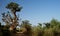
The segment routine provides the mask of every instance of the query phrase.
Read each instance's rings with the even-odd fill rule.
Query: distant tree
[[[23,20],[21,26],[26,29],[26,32],[23,33],[26,34],[28,36],[32,36],[32,28],[30,27],[32,27],[28,20],[25,20],[24,22]]]
[[[51,27],[55,28],[53,27],[60,25],[60,22],[58,20],[54,19],[53,19],[50,21]]]
[[[44,23],[46,28],[50,28],[50,23]]]
[[[38,23],[38,27],[42,28],[42,24],[40,23]]]

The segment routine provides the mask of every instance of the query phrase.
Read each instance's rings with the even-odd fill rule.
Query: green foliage
[[[43,36],[43,32],[44,33],[42,28],[38,25],[39,26],[35,26],[32,30],[33,30],[33,35],[31,36]]]
[[[50,29],[45,29],[44,31],[44,35],[42,36],[54,36],[54,33],[52,28],[48,28]]]
[[[32,30],[31,25],[28,20],[24,20],[26,21],[22,21],[21,27],[25,28],[27,30],[23,33],[26,34],[27,36],[31,36],[32,34]]]
[[[60,24],[59,21],[55,20],[57,19],[52,19],[50,23],[52,27],[56,26]]]
[[[44,23],[46,28],[50,28],[50,23]]]
[[[19,4],[12,2],[10,3],[6,6],[7,9],[11,9],[11,11],[16,11],[14,12],[18,11],[21,11],[22,7],[20,6],[19,8]]]

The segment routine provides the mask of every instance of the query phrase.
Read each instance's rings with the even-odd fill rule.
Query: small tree
[[[24,32],[23,33],[28,36],[32,36],[32,30],[31,25],[28,20],[25,20],[24,22],[23,20],[21,26],[27,30]]]

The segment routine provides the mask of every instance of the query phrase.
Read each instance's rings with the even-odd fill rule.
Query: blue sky
[[[20,17],[22,20],[29,20],[31,24],[32,23],[32,25],[37,25],[37,23],[44,23],[44,22],[49,22],[53,18],[57,19],[57,20],[60,20],[60,16],[59,16],[60,15],[60,0],[0,0],[0,16],[2,12],[6,12],[6,11],[9,11],[5,7],[8,3],[10,3],[10,2],[15,2],[17,3],[23,7],[23,9],[21,10],[21,12],[17,13],[18,14],[20,15]],[[1,18],[1,17],[0,18]],[[1,20],[1,19],[0,20]]]

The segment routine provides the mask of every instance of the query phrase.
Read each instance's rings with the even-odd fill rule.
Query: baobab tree
[[[14,30],[19,23],[18,22],[19,19],[18,18],[16,14],[16,12],[22,11],[20,10],[23,8],[16,3],[12,2],[10,3],[5,7],[11,11],[11,12],[8,11],[7,15],[6,13],[2,13],[2,20],[8,25],[10,25],[10,28],[9,26],[10,30]],[[12,17],[13,14],[13,19]],[[10,15],[10,13],[11,13],[11,14]]]

